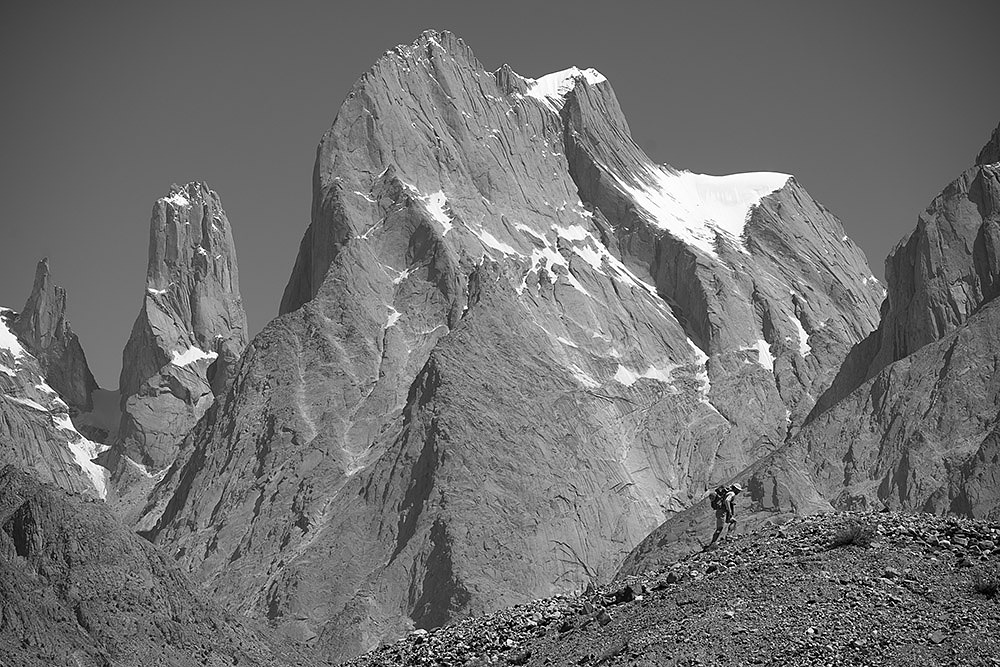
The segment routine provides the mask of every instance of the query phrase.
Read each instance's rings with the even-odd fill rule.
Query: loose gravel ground
[[[1000,665],[1000,534],[1000,524],[949,517],[887,513],[839,513],[800,518],[781,526],[770,526],[706,552],[694,554],[661,571],[628,578],[578,597],[553,597],[430,631],[422,630],[347,663],[355,667],[383,665],[595,665],[647,667],[701,665]]]

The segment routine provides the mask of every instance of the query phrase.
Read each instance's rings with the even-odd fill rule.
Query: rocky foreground
[[[349,663],[355,667],[381,665],[868,665],[1000,665],[1000,601],[996,596],[1000,573],[1000,524],[959,518],[891,513],[834,513],[794,519],[780,526],[772,524],[709,551],[693,554],[660,571],[627,578],[576,597],[553,597],[431,631],[417,630],[395,644],[384,646]]]
[[[106,505],[44,484],[9,465],[0,467],[0,667],[217,667],[302,667],[317,664],[300,656],[297,649],[251,620],[241,619],[201,596],[166,555],[118,523]]]

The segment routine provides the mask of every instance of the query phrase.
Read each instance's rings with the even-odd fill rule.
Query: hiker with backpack
[[[744,490],[739,483],[735,483],[730,486],[723,485],[718,487],[709,494],[712,509],[715,510],[716,522],[716,529],[708,546],[713,546],[721,536],[724,526],[728,524],[729,528],[726,533],[726,538],[730,535],[736,524],[735,511],[735,497]]]

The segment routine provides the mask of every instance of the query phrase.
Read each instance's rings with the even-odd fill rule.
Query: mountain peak
[[[539,100],[549,108],[558,113],[565,103],[566,97],[581,79],[591,85],[596,85],[607,81],[606,77],[594,68],[588,68],[582,70],[574,66],[566,69],[548,74],[536,79],[525,79],[528,84],[527,95]]]
[[[120,385],[123,413],[120,437],[130,457],[159,469],[170,464],[174,450],[188,428],[202,415],[225,382],[226,359],[233,363],[246,344],[246,320],[240,296],[236,255],[231,227],[218,194],[204,182],[193,181],[183,185],[172,184],[166,195],[155,200],[151,217],[146,287],[142,307],[124,352]]]
[[[976,165],[981,166],[1000,162],[1000,124],[993,130],[993,131],[990,139],[977,156]]]
[[[37,262],[32,291],[21,312],[12,326],[13,330],[37,360],[52,387],[75,409],[86,411],[92,407],[91,393],[97,386],[77,337],[66,318],[66,290],[53,283],[47,257]]]
[[[423,31],[414,41],[408,44],[400,44],[393,48],[386,51],[372,69],[378,69],[385,61],[402,58],[427,57],[431,56],[436,52],[440,54],[445,54],[453,58],[466,60],[474,64],[478,68],[482,67],[471,50],[461,38],[447,30],[439,30],[429,29]]]

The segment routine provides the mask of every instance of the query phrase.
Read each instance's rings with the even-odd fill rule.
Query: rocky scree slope
[[[193,593],[193,584],[178,572],[168,556],[120,524],[106,506],[39,482],[9,465],[0,468],[0,664],[20,667],[41,666],[91,667],[167,665],[175,667],[201,665],[304,665],[295,649]]]
[[[114,452],[119,475],[132,469],[121,461],[122,456],[154,472],[167,468],[173,461],[180,441],[212,403],[228,381],[229,369],[246,345],[246,320],[239,291],[236,256],[231,227],[218,195],[204,183],[189,182],[185,187],[172,186],[167,196],[155,201],[150,224],[150,235],[146,287],[141,308],[124,351],[120,384],[122,419]]]
[[[81,348],[65,317],[65,291],[51,283],[47,261],[39,262],[33,291],[22,314],[0,307],[0,465],[13,464],[44,481],[53,483],[69,491],[92,497],[106,497],[108,472],[93,461],[107,447],[86,437],[77,430],[71,417],[89,402],[88,381],[76,382],[83,377],[92,379]],[[78,401],[73,408],[60,394],[64,392]],[[50,377],[60,385],[60,392],[48,383]]]
[[[420,630],[347,663],[353,667],[384,665],[627,665],[635,667],[703,665],[1000,665],[1000,641],[995,632],[1000,615],[996,586],[1000,581],[1000,527],[998,523],[918,514],[847,512],[795,518],[781,525],[770,524],[706,553],[699,553],[577,596],[543,599],[427,632]]]
[[[462,41],[450,33],[426,32],[415,43],[390,50],[354,86],[320,144],[315,165],[312,216],[276,319],[246,348],[227,391],[186,439],[139,521],[140,528],[234,611],[265,619],[328,656],[353,655],[387,637],[575,587],[615,568],[625,554],[670,512],[686,507],[720,476],[732,476],[776,447],[807,415],[850,348],[874,329],[882,290],[839,222],[787,175],[767,173],[712,177],[656,165],[634,144],[609,82],[596,71],[573,69],[533,80],[504,67],[488,73]]]
[[[899,243],[887,260],[888,293],[879,328],[852,350],[832,385],[800,432],[785,445],[736,477],[746,481],[756,516],[747,517],[750,526],[776,513],[887,506],[995,518],[999,507],[997,458],[1000,393],[1000,349],[996,333],[1000,320],[1000,301],[996,300],[1000,267],[1000,162],[988,162],[1000,127],[980,154],[978,163],[955,179],[921,214],[916,229]],[[635,549],[629,560],[631,567],[646,568],[648,554],[671,558],[697,547],[700,528],[711,513],[706,500],[668,520]]]

